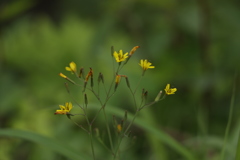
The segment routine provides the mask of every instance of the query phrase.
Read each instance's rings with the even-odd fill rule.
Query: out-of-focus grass
[[[78,160],[84,159],[82,160],[91,159],[83,153],[77,152],[76,149],[72,149],[66,144],[60,142],[62,141],[54,140],[53,139],[45,136],[44,136],[31,132],[13,129],[3,129],[5,130],[0,130],[0,136],[3,136],[9,138],[18,138],[31,141],[36,143],[39,145],[43,145],[50,150],[52,150],[71,159],[80,159]]]
[[[67,94],[63,84],[64,80],[57,76],[59,72],[67,73],[64,69],[71,61],[75,61],[79,67],[85,67],[86,72],[91,66],[95,73],[102,72],[106,79],[111,78],[111,63],[110,48],[113,44],[116,50],[122,49],[128,51],[135,45],[141,46],[121,73],[128,75],[131,85],[135,84],[141,74],[138,62],[142,58],[147,58],[157,67],[153,70],[149,70],[143,80],[142,86],[149,91],[149,99],[154,99],[159,90],[164,88],[167,82],[173,84],[178,90],[176,94],[142,112],[133,129],[133,133],[139,137],[137,144],[132,148],[132,152],[127,151],[126,158],[139,159],[149,158],[178,159],[194,158],[205,159],[219,159],[229,110],[228,103],[231,96],[231,88],[233,69],[238,68],[239,50],[239,34],[238,29],[240,25],[236,18],[239,12],[234,6],[228,5],[222,7],[220,3],[215,5],[212,14],[211,36],[212,40],[209,50],[208,61],[212,64],[207,70],[203,70],[205,65],[200,59],[200,47],[198,43],[198,10],[196,6],[192,8],[193,4],[174,6],[157,4],[166,9],[161,13],[151,14],[151,7],[158,7],[152,6],[143,10],[148,2],[143,2],[136,5],[129,5],[125,8],[131,16],[124,16],[124,5],[107,10],[106,12],[114,11],[114,15],[107,14],[99,20],[89,20],[67,16],[57,25],[45,16],[32,19],[27,16],[14,22],[1,33],[0,42],[1,61],[0,96],[0,110],[1,128],[14,128],[33,131],[48,137],[52,137],[73,148],[90,155],[88,136],[64,117],[52,115],[59,105],[72,100]],[[60,154],[52,154],[37,145],[25,144],[25,141],[15,141],[1,136],[0,143],[6,144],[0,147],[0,151],[4,148],[6,160],[11,159],[13,155],[20,155],[20,148],[25,151],[25,159],[41,159],[40,154],[44,154],[46,159],[59,158]],[[240,111],[237,107],[233,115],[233,127],[229,132],[229,139],[226,143],[226,157],[233,159],[235,153],[239,127],[238,115]],[[111,104],[131,111],[131,101],[122,84],[120,90],[110,102]],[[96,154],[104,156],[106,152],[96,141]],[[70,85],[72,94],[81,97],[82,90]],[[239,105],[239,84],[236,88],[236,106]],[[123,114],[115,110],[108,115]],[[83,117],[76,117],[79,122],[83,121]],[[121,20],[117,19],[121,12],[123,16]],[[101,116],[96,124],[101,125]],[[88,98],[94,102],[93,95]],[[130,11],[132,6],[136,13]],[[164,138],[165,133],[170,138]],[[174,18],[175,12],[179,15]]]

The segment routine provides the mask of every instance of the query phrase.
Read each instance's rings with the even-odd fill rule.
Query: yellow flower
[[[170,84],[167,84],[165,90],[166,94],[168,95],[175,94],[175,93],[177,90],[177,88],[170,88]]]
[[[65,68],[67,71],[71,71],[72,73],[76,73],[77,69],[76,64],[73,62],[72,61],[69,65],[69,67],[65,67]]]
[[[121,49],[118,54],[116,51],[113,53],[114,58],[115,56],[116,62],[120,62],[125,61],[126,58],[128,58],[128,53],[127,51],[124,55],[123,52]]]
[[[73,107],[71,102],[66,102],[65,105],[66,106],[60,105],[59,104],[60,110],[55,110],[57,111],[53,114],[61,114],[65,115],[69,114],[69,113],[72,108]]]
[[[139,64],[143,69],[145,71],[150,68],[155,68],[155,66],[151,66],[152,63],[148,62],[147,59],[143,60],[142,58],[140,61],[140,64]]]

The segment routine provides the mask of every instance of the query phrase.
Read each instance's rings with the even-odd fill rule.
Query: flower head
[[[150,68],[155,68],[155,66],[151,66],[152,63],[148,62],[147,59],[143,60],[142,58],[140,61],[140,64],[139,64],[143,69],[145,71]]]
[[[175,93],[177,90],[177,88],[170,88],[170,84],[167,84],[165,90],[166,94],[168,95],[175,94]]]
[[[123,52],[121,49],[118,54],[116,51],[113,53],[114,58],[115,56],[116,62],[121,62],[126,60],[127,57],[128,59],[128,53],[127,51],[124,55]]]
[[[65,105],[66,106],[60,105],[59,104],[60,110],[55,110],[57,111],[53,114],[62,114],[66,115],[69,114],[69,113],[72,108],[73,107],[71,102],[66,102]]]
[[[65,67],[66,70],[71,72],[72,73],[76,73],[77,69],[76,64],[73,62],[72,61],[69,65],[69,67]]]

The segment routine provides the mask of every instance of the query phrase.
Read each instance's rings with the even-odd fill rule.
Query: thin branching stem
[[[93,160],[96,160],[95,155],[94,147],[93,143],[92,128],[92,123],[90,123],[89,119],[85,110],[84,111],[87,123],[89,127],[89,132],[88,132],[91,145],[91,148],[93,156]]]
[[[144,76],[141,76],[134,91],[133,94],[135,94],[138,88],[143,77]]]
[[[104,119],[105,117],[107,131],[108,135],[111,148],[112,151],[114,151],[112,138],[111,131],[110,130],[108,121],[107,116],[105,111],[105,107],[103,107]]]
[[[84,127],[73,120],[71,119],[72,122],[82,129],[86,132],[89,133],[89,131],[84,128]]]
[[[93,143],[92,130],[92,125],[89,125],[89,137],[91,142],[91,146],[93,157],[94,160],[96,159],[95,156],[94,147]]]
[[[137,110],[132,120],[124,132],[123,132],[118,141],[118,143],[115,150],[113,160],[115,160],[117,157],[121,143],[124,137],[127,133],[128,131],[131,127],[134,122],[134,121],[136,118],[138,114],[139,110]]]

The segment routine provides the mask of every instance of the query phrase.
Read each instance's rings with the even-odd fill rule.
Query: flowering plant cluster
[[[91,151],[94,159],[96,159],[94,148],[93,137],[93,129],[92,127],[99,114],[102,112],[104,116],[106,124],[106,128],[108,136],[108,143],[104,142],[100,137],[100,133],[98,128],[94,128],[99,141],[101,143],[109,150],[110,154],[113,155],[113,160],[120,156],[120,151],[119,153],[121,143],[124,137],[129,137],[130,129],[134,121],[140,110],[146,107],[150,106],[163,99],[168,95],[174,94],[178,90],[175,88],[171,88],[169,83],[167,84],[165,90],[164,88],[165,94],[161,90],[153,101],[149,103],[146,103],[146,98],[148,93],[149,92],[142,88],[141,101],[139,106],[136,101],[136,92],[139,87],[139,83],[135,89],[132,88],[129,81],[128,76],[120,74],[121,69],[127,64],[139,46],[135,46],[129,53],[127,52],[124,53],[122,50],[116,51],[112,47],[111,51],[112,59],[115,64],[113,67],[113,77],[109,86],[108,87],[105,85],[104,74],[100,72],[98,75],[97,80],[94,81],[94,75],[92,67],[85,76],[84,68],[78,69],[75,62],[70,62],[69,66],[65,67],[66,71],[68,71],[75,75],[80,82],[78,83],[62,73],[59,73],[59,77],[60,76],[68,81],[74,85],[82,87],[83,96],[83,100],[82,104],[78,103],[75,99],[74,101],[81,110],[83,114],[77,114],[71,113],[73,106],[71,102],[66,102],[65,105],[59,105],[60,109],[56,110],[55,115],[65,115],[75,123],[79,127],[85,131],[90,135]],[[115,116],[113,115],[114,129],[117,134],[117,138],[113,139],[105,109],[109,100],[117,91],[121,79],[125,79],[128,88],[133,98],[134,102],[135,113],[133,119],[129,121],[131,122],[126,124],[128,111],[125,111],[122,121],[118,123]],[[99,102],[100,106],[94,118],[90,119],[87,113],[88,105],[88,96],[89,92],[95,96]],[[142,73],[141,77],[139,81],[140,82],[142,78],[147,70],[155,68],[147,59],[141,59],[139,64],[142,69]],[[71,117],[77,115],[84,116],[88,125],[88,129],[84,127],[75,121],[73,121]],[[100,97],[99,87],[101,84],[104,88],[105,92],[105,98]],[[65,84],[68,93],[70,93],[67,81]],[[95,81],[97,81],[97,87],[95,87]],[[117,65],[117,67],[114,66]]]

